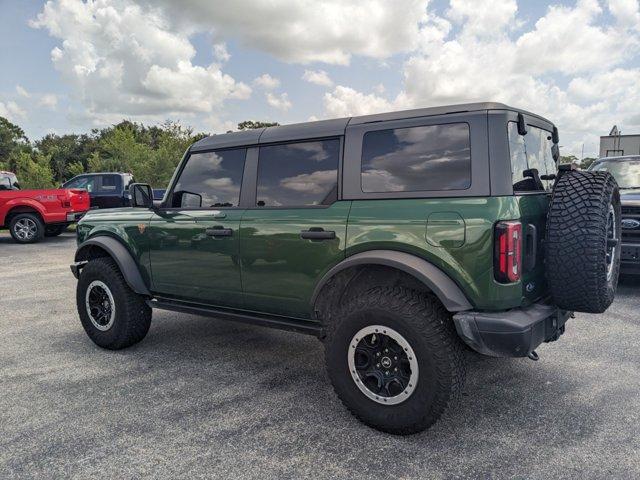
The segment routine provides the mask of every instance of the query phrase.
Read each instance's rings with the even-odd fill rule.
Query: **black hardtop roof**
[[[192,145],[190,151],[199,151],[226,148],[244,145],[327,137],[344,135],[345,128],[349,125],[353,125],[385,121],[450,114],[479,111],[498,110],[508,110],[536,117],[548,123],[553,123],[536,114],[495,102],[482,102],[415,109],[335,119],[307,122],[249,130],[209,136],[202,139]]]

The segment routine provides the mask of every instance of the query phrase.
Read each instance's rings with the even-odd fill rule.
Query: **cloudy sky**
[[[204,132],[223,132],[245,119],[278,121],[284,123],[410,108],[476,101],[500,101],[547,116],[559,126],[564,153],[580,154],[584,142],[585,156],[596,154],[598,138],[616,124],[626,133],[640,132],[640,13],[638,0],[297,0],[53,0],[48,2],[25,0],[0,0],[0,114],[21,125],[32,139],[48,133],[82,132],[127,118],[151,124],[173,118]]]

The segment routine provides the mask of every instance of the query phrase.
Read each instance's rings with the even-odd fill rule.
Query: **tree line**
[[[130,172],[138,182],[148,183],[157,189],[166,187],[177,165],[189,145],[209,134],[196,133],[190,128],[173,121],[167,121],[161,125],[149,126],[127,120],[102,129],[92,129],[88,134],[48,134],[37,141],[30,141],[21,127],[0,116],[0,169],[15,172],[23,188],[55,188],[76,175],[89,172]],[[274,122],[245,121],[238,124],[238,130],[278,125]]]
[[[196,133],[190,128],[173,121],[167,121],[160,125],[148,126],[127,120],[105,128],[92,130],[86,134],[49,134],[33,142],[28,139],[21,127],[0,116],[0,169],[15,172],[23,188],[48,188],[57,187],[74,176],[89,172],[130,172],[138,182],[148,183],[157,189],[166,187],[178,163],[189,145],[208,135],[204,133]],[[279,125],[275,122],[248,121],[239,122],[236,129],[243,130]],[[596,159],[590,158],[579,159],[572,155],[560,157],[559,163],[576,163],[582,168],[587,168]]]

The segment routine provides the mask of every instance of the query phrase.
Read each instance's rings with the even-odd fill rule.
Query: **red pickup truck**
[[[60,234],[66,226],[78,220],[90,207],[89,193],[85,190],[75,189],[27,190],[21,190],[15,174],[8,172],[0,171],[0,228],[8,228],[14,240],[20,243],[33,243],[41,240],[46,236],[55,236]]]

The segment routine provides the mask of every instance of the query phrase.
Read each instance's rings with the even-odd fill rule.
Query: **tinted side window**
[[[101,175],[99,185],[96,185],[96,193],[118,193],[121,189],[121,177],[118,175]]]
[[[471,167],[469,126],[465,123],[456,123],[383,130],[367,132],[363,139],[361,174],[362,192],[388,192],[411,191],[454,190],[470,188],[471,182]]]
[[[340,153],[340,139],[332,139],[323,141],[303,142],[260,147],[258,165],[257,206],[294,206],[327,205],[333,203],[337,198],[338,166]]]
[[[64,187],[65,188],[71,189],[75,188],[80,189],[85,189],[89,192],[95,192],[95,187],[97,176],[81,176],[68,182]]]
[[[191,154],[175,186],[172,201],[172,206],[177,207],[209,208],[222,207],[233,207],[238,206],[246,153],[246,149],[237,149]]]
[[[516,121],[508,123],[508,132],[512,171],[512,178],[514,191],[535,191],[540,189],[532,178],[524,175],[525,171],[536,168],[539,176],[555,174],[558,169],[553,158],[551,133],[542,129],[528,125],[526,135],[519,135]],[[549,180],[543,180],[542,184],[546,190],[550,189],[553,182]]]

